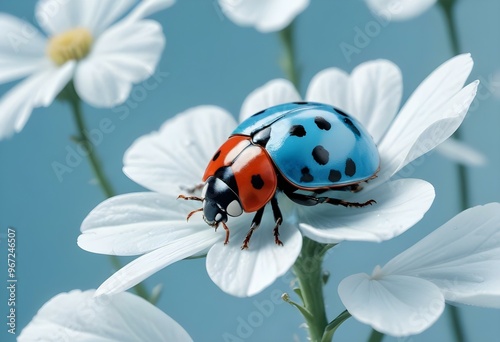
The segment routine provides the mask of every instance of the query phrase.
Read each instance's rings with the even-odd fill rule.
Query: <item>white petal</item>
[[[401,117],[408,119],[419,113],[424,113],[433,112],[441,107],[462,89],[473,67],[473,61],[470,54],[463,54],[452,58],[445,62],[430,74],[417,88],[410,97],[402,109],[400,114],[398,120],[402,121]]]
[[[164,194],[171,194],[175,196],[200,183],[206,167],[213,155],[236,127],[236,122],[226,111],[221,108],[213,106],[200,106],[189,109],[164,123],[158,132],[154,132],[137,139],[125,153],[123,171],[132,180],[145,187]]]
[[[446,157],[458,163],[468,166],[482,166],[486,164],[487,160],[486,156],[482,153],[469,145],[458,140],[453,138],[449,138],[437,147],[436,150],[437,151]]]
[[[0,100],[0,139],[4,139],[9,137],[16,133],[20,132],[29,118],[34,107],[33,102],[32,94],[43,85],[48,76],[46,72],[39,72],[23,81],[6,93]]]
[[[61,68],[51,67],[34,74],[21,82],[4,95],[0,102],[0,140],[9,137],[13,134],[22,130],[30,116],[34,108],[44,106],[49,106],[64,87],[68,83],[72,76],[75,65],[75,62],[68,62]]]
[[[311,82],[307,94],[307,100],[327,103],[337,107],[357,118],[370,133],[376,142],[380,140],[395,116],[399,107],[402,95],[402,78],[400,70],[395,64],[386,60],[378,60],[364,63],[355,68],[350,76],[334,68],[324,70],[316,75]]]
[[[219,4],[224,14],[236,24],[242,26],[253,26],[258,30],[262,32],[269,32],[282,30],[290,24],[296,16],[302,12],[309,4],[309,0],[219,0]]]
[[[382,16],[388,20],[405,20],[410,19],[417,16],[421,14],[427,10],[436,3],[436,0],[417,0],[419,1],[411,0],[366,0],[367,3],[371,10],[376,14]]]
[[[338,288],[339,295],[346,308],[353,317],[362,322],[371,326],[377,331],[394,336],[405,336],[419,333],[425,330],[435,322],[443,312],[445,304],[441,291],[433,284],[425,280],[409,276],[393,275],[384,276],[380,278],[369,276],[365,274],[356,274],[342,280]]]
[[[98,289],[96,293],[98,295],[104,294],[109,295],[123,292],[141,282],[153,274],[173,263],[194,255],[198,254],[216,243],[223,244],[223,235],[220,230],[217,234],[214,230],[206,225],[204,229],[190,235],[173,240],[165,244],[161,247],[138,258],[128,264],[115,273],[102,284]]]
[[[156,22],[143,20],[138,22],[123,23],[115,25],[104,33],[95,44],[89,56],[79,63],[75,76],[75,87],[77,92],[84,101],[96,107],[112,107],[125,102],[129,95],[133,84],[140,82],[150,77],[154,72],[165,44],[165,39],[160,25]]]
[[[291,102],[299,101],[302,99],[291,82],[285,79],[277,79],[270,81],[250,93],[243,102],[240,114],[240,123],[252,115],[264,109],[280,104]]]
[[[263,223],[252,235],[248,249],[242,251],[241,246],[250,226],[250,220],[243,220],[238,224],[234,222],[227,222],[231,233],[229,244],[225,245],[219,243],[213,246],[207,256],[206,264],[208,273],[212,280],[225,292],[234,296],[243,297],[253,296],[272,284],[276,279],[286,273],[294,263],[300,252],[302,244],[302,236],[297,228],[285,222],[280,228],[280,236],[283,246],[275,245],[273,234],[274,225],[271,213],[269,213],[263,217]],[[242,225],[245,221],[248,225]]]
[[[7,14],[0,13],[0,83],[4,83],[24,77],[33,73],[39,70],[48,63],[45,56],[46,40],[37,29],[27,22]]]
[[[385,274],[400,274],[416,276],[432,282],[440,288],[448,301],[490,307],[500,308],[500,275],[498,271],[500,267],[500,203],[491,203],[484,206],[480,206],[469,209],[459,214],[423,239],[387,263],[381,271]]]
[[[108,27],[131,8],[136,1],[134,0],[123,0],[119,1],[111,0],[101,0],[97,1],[79,0],[64,1],[56,0],[39,0],[35,11],[35,15],[40,26],[50,35],[55,35],[79,27],[83,27],[88,29],[93,33],[94,38],[98,36]]]
[[[153,305],[141,298],[129,293],[122,293],[111,297],[103,296],[94,298],[95,290],[90,290],[83,292],[79,290],[74,290],[68,293],[60,293],[43,305],[31,322],[24,328],[17,340],[22,342],[35,341],[74,341],[78,342],[89,341],[122,341],[126,342],[139,341],[172,341],[187,342],[192,340],[186,331],[174,320]]]
[[[477,81],[462,89],[463,85],[471,70],[473,63],[469,54],[457,56],[445,63],[433,72],[427,79],[423,81],[404,106],[379,145],[379,150],[382,160],[380,178],[389,177],[413,160],[426,153],[445,140],[457,129],[465,116],[477,90]]]
[[[41,106],[48,107],[60,93],[72,78],[76,67],[76,61],[70,61],[57,68],[51,68],[47,70],[50,72],[50,76],[46,80],[41,89],[39,89],[37,93],[33,95],[34,101],[34,105],[37,107]]]
[[[78,239],[78,245],[83,249],[95,253],[114,255],[136,255],[146,253],[163,246],[170,242],[193,234],[198,231],[208,229],[207,225],[202,219],[202,215],[194,215],[188,223],[186,219],[189,212],[201,206],[200,204],[177,199],[173,196],[168,196],[155,193],[132,193],[113,197],[104,201],[91,211],[81,225],[81,234]]]
[[[354,115],[351,111],[349,98],[350,88],[350,76],[344,71],[337,68],[327,68],[316,74],[311,80],[306,93],[306,100],[318,102],[332,105],[352,115]]]
[[[137,21],[149,16],[160,11],[172,6],[175,2],[175,0],[142,0],[131,12],[124,20],[131,21]]]
[[[416,179],[401,179],[385,183],[367,191],[363,190],[345,200],[363,203],[373,198],[377,203],[361,208],[347,208],[325,204],[308,207],[298,206],[298,215],[300,222],[299,226],[305,236],[322,243],[337,243],[344,240],[359,241],[369,241],[378,242],[390,239],[401,234],[418,222],[431,206],[435,195],[432,185],[422,180]]]

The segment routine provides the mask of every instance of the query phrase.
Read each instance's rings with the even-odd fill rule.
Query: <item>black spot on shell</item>
[[[340,180],[342,176],[340,171],[332,169],[330,172],[328,177],[329,181],[334,182],[334,183],[339,181]]]
[[[251,183],[253,187],[254,188],[258,190],[262,189],[264,185],[264,182],[260,174],[256,174],[258,175],[252,175],[251,179]]]
[[[310,103],[306,101],[298,101],[297,102],[293,102],[294,104],[301,105],[305,105]]]
[[[218,150],[214,155],[212,159],[212,161],[216,161],[220,155],[221,154],[221,150]]]
[[[306,135],[306,133],[305,128],[301,125],[295,125],[291,127],[289,131],[290,135],[293,136],[302,137]]]
[[[354,161],[350,158],[349,157],[346,161],[345,172],[346,175],[350,177],[352,177],[356,172],[356,165]]]
[[[316,116],[314,121],[320,130],[326,130],[326,131],[330,130],[331,126],[331,125],[326,119],[321,116]]]
[[[361,134],[357,127],[354,124],[349,118],[344,118],[344,120],[343,120],[346,125],[355,135],[359,137]]]
[[[308,167],[305,167],[301,169],[302,176],[300,180],[302,182],[311,182],[315,179],[314,178],[310,173],[310,171]]]
[[[324,165],[328,163],[329,159],[329,153],[323,146],[319,145],[315,147],[312,152],[312,155],[315,161],[320,165]]]

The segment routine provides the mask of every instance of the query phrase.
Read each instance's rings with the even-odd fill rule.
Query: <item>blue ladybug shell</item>
[[[271,107],[252,116],[243,122],[233,131],[232,135],[244,135],[253,137],[267,129],[268,138],[264,144],[266,149],[275,165],[285,179],[297,188],[309,190],[325,188],[334,188],[359,183],[375,176],[379,168],[380,161],[377,147],[370,135],[356,119],[331,106],[319,103],[307,102],[296,102]]]

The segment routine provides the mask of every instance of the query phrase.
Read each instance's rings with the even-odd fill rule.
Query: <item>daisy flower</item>
[[[136,4],[136,0],[115,1],[111,0],[71,0],[67,1],[41,0],[36,5],[35,16],[46,36],[29,23],[5,13],[0,13],[0,83],[23,79],[0,99],[0,140],[22,130],[35,107],[48,107],[65,86],[72,80],[78,96],[86,102],[97,107],[112,107],[122,103],[127,99],[133,84],[147,79],[154,71],[164,48],[165,40],[160,23],[142,19],[146,16],[172,5],[175,0],[146,0]]]
[[[43,305],[31,322],[23,329],[17,340],[21,342],[42,341],[121,341],[126,342],[139,341],[171,341],[188,342],[192,340],[186,331],[175,321],[156,307],[140,297],[126,292],[111,297],[105,296],[95,297],[95,290],[84,291],[74,290],[70,292],[58,294]]]
[[[484,206],[475,207],[462,212],[420,241],[390,261],[383,267],[376,266],[371,276],[364,274],[351,275],[339,284],[338,291],[342,301],[350,314],[358,320],[371,326],[378,331],[395,336],[405,336],[419,333],[427,329],[439,318],[445,307],[445,302],[496,308],[500,308],[500,231],[500,203],[491,203]]]
[[[222,11],[228,18],[236,24],[242,26],[253,26],[259,31],[264,33],[278,31],[282,30],[288,26],[294,19],[298,15],[307,8],[309,4],[309,0],[218,0],[219,4]]]
[[[186,214],[197,208],[192,203],[175,199],[179,195],[196,188],[210,159],[238,124],[228,112],[215,106],[195,107],[169,120],[158,131],[139,138],[124,155],[124,173],[134,181],[153,191],[120,195],[102,202],[89,214],[82,224],[78,243],[81,248],[96,253],[119,255],[142,255],[121,269],[100,286],[97,292],[110,294],[126,290],[169,264],[188,257],[207,254],[206,265],[209,276],[223,291],[236,296],[251,296],[263,290],[292,266],[300,252],[303,236],[322,243],[332,244],[347,240],[380,242],[397,236],[419,221],[433,202],[434,190],[431,184],[419,179],[391,179],[399,170],[449,137],[460,125],[476,93],[477,82],[464,86],[473,64],[469,55],[460,55],[446,62],[424,80],[397,115],[402,89],[401,73],[394,64],[382,60],[365,63],[356,68],[351,75],[335,68],[325,70],[313,77],[305,99],[334,105],[357,118],[371,134],[378,145],[381,163],[378,176],[357,193],[336,192],[334,196],[353,202],[363,203],[373,199],[377,204],[361,208],[348,208],[326,205],[307,207],[296,205],[283,196],[278,199],[284,218],[280,231],[283,246],[275,245],[273,237],[274,220],[267,210],[258,230],[254,233],[248,250],[241,250],[240,246],[250,226],[253,215],[245,214],[227,221],[231,231],[231,243],[223,245],[225,235],[222,229],[214,233],[197,214],[186,223]],[[275,80],[251,93],[242,106],[241,119],[274,104],[300,100],[298,93],[287,80]]]
[[[420,15],[434,5],[438,0],[417,0],[419,1],[411,0],[365,0],[368,6],[374,14],[383,16],[390,20],[402,21],[410,19]]]

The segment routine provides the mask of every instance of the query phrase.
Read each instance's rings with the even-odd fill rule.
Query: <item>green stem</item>
[[[457,26],[454,14],[454,7],[456,3],[456,0],[439,0],[438,3],[443,11],[444,16],[450,40],[451,48],[454,56],[460,54],[461,50],[458,34]],[[457,162],[457,170],[460,196],[459,201],[460,207],[460,211],[467,209],[470,205],[470,198],[468,176],[467,168],[463,165]],[[448,306],[448,309],[455,338],[455,341],[460,342],[465,342],[465,335],[462,327],[459,309],[454,306]],[[460,129],[455,132],[454,136],[457,140],[461,140],[462,136]]]
[[[328,324],[324,302],[323,289],[323,281],[322,262],[325,254],[332,245],[324,245],[304,237],[301,253],[297,259],[293,267],[293,271],[297,277],[304,308],[310,315],[304,315],[309,331],[311,342],[321,342],[326,328]]]
[[[381,342],[383,339],[385,335],[384,334],[377,331],[373,329],[368,340],[368,342]]]
[[[105,175],[102,165],[96,153],[96,149],[90,140],[87,134],[88,130],[83,115],[81,100],[75,90],[73,83],[71,81],[60,94],[58,98],[69,103],[72,110],[73,115],[78,131],[77,141],[82,146],[86,153],[92,169],[100,187],[106,198],[114,197],[115,192],[111,184]],[[149,301],[150,297],[146,289],[143,284],[138,284],[133,288],[137,295]],[[110,262],[118,271],[122,266],[118,257],[110,254]]]
[[[448,305],[448,309],[453,328],[455,339],[453,339],[457,342],[465,342],[465,337],[464,330],[462,327],[462,321],[460,316],[460,312],[458,308],[454,306]]]
[[[84,121],[81,106],[81,99],[77,96],[71,98],[70,103],[79,134],[78,139],[81,144],[85,150],[93,172],[105,196],[109,198],[115,195],[115,193],[110,183],[107,179],[105,175],[101,164],[96,154],[95,148],[92,144],[87,135],[86,125]]]
[[[299,72],[297,67],[295,51],[294,34],[294,21],[288,26],[279,32],[280,39],[282,43],[284,50],[284,56],[280,64],[288,79],[293,83],[295,87],[299,90],[300,77]]]
[[[439,0],[438,3],[443,11],[444,15],[451,46],[453,54],[456,55],[460,54],[461,49],[458,37],[458,32],[455,18],[453,13],[455,4],[456,4],[456,0]]]

